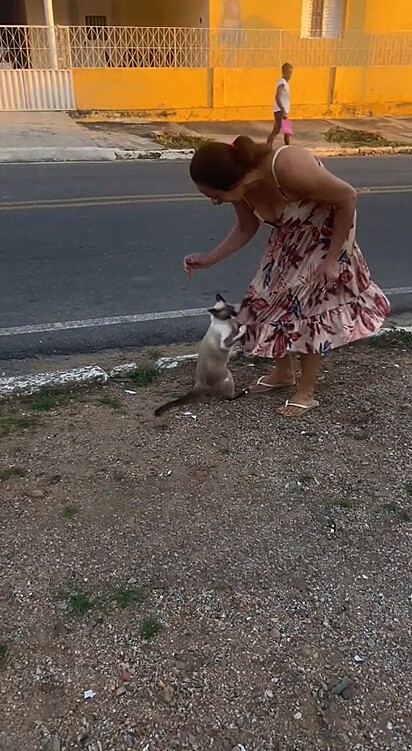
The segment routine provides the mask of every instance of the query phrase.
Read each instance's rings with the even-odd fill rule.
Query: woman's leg
[[[301,376],[299,384],[296,391],[293,396],[289,399],[290,405],[284,405],[278,410],[282,415],[289,416],[298,416],[306,412],[305,407],[309,408],[314,406],[314,397],[316,382],[316,377],[321,364],[321,355],[317,354],[301,354]],[[292,406],[292,404],[302,405],[302,407]]]
[[[276,359],[276,363],[269,373],[260,378],[258,383],[254,384],[250,387],[250,393],[264,393],[272,388],[284,386],[294,386],[296,381],[292,357],[290,353],[286,353],[283,357]]]

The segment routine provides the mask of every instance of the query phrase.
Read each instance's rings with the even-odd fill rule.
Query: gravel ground
[[[14,405],[2,405],[0,417],[1,556],[0,613],[0,751],[124,751],[170,751],[177,749],[232,751],[314,751],[411,749],[411,683],[412,345],[408,342],[356,345],[326,358],[319,391],[322,407],[297,420],[282,418],[274,411],[288,393],[243,399],[231,404],[211,403],[172,413],[162,422],[153,421],[153,408],[191,383],[193,366],[163,373],[156,382],[138,389],[134,383],[110,383],[102,388],[62,397],[39,397]],[[232,364],[239,386],[260,374],[262,365]]]

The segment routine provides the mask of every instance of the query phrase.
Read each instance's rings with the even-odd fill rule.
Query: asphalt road
[[[144,162],[132,163],[0,165],[0,299],[0,359],[41,354],[89,351],[119,346],[158,344],[196,337],[204,330],[205,320],[196,312],[212,303],[217,290],[236,302],[240,300],[263,251],[268,230],[263,227],[247,248],[213,269],[197,273],[190,282],[182,271],[182,258],[186,253],[211,249],[232,226],[233,214],[230,206],[215,207],[196,193],[189,179],[187,162]],[[412,311],[412,256],[410,249],[412,202],[412,156],[328,159],[327,167],[357,187],[370,189],[358,197],[358,237],[376,281],[390,294],[394,312]]]

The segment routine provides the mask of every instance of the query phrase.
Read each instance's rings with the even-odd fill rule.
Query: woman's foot
[[[292,369],[282,369],[278,367],[273,367],[269,373],[260,377],[256,383],[251,385],[249,389],[249,393],[254,394],[258,394],[269,393],[273,390],[297,385],[294,372]]]
[[[304,394],[297,392],[288,400],[286,402],[282,407],[278,408],[278,412],[283,416],[292,417],[298,417],[319,406],[319,402],[313,398],[313,395]]]

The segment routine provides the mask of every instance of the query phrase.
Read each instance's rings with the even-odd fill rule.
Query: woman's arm
[[[295,148],[281,151],[276,163],[276,172],[278,180],[284,192],[294,198],[311,200],[335,207],[332,236],[327,258],[331,263],[336,262],[351,229],[356,205],[356,191],[352,186],[331,174],[328,170],[319,164],[311,153],[305,149]]]
[[[258,219],[244,201],[233,204],[237,215],[238,222],[225,239],[212,251],[206,254],[192,254],[186,257],[183,263],[184,269],[189,276],[196,270],[207,268],[228,257],[242,248],[246,245],[258,230],[260,223]]]
[[[236,212],[238,221],[236,225],[227,236],[209,255],[213,265],[228,257],[242,248],[247,244],[256,233],[259,228],[260,224],[259,220],[245,202],[243,201],[233,205]]]

